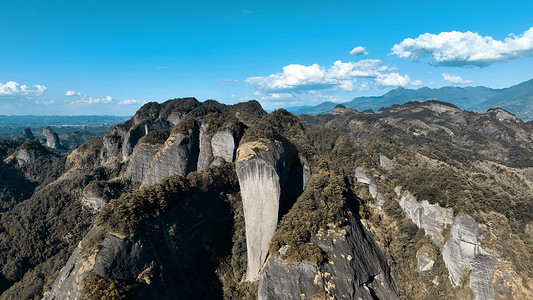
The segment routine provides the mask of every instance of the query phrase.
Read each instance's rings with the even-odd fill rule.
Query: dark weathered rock
[[[148,172],[154,157],[163,145],[159,144],[154,144],[143,143],[136,146],[131,159],[125,172],[124,177],[130,180],[134,183],[141,182],[145,177]]]
[[[132,152],[138,141],[150,131],[162,129],[170,129],[169,123],[165,120],[161,119],[156,119],[158,120],[152,121],[148,120],[142,121],[138,124],[134,126],[125,134],[123,143],[122,144],[122,159],[126,159]]]
[[[23,134],[22,137],[24,140],[28,140],[32,141],[36,139],[35,138],[30,128],[26,128],[23,130]]]
[[[101,163],[103,164],[113,157],[117,157],[121,152],[122,147],[124,139],[127,133],[127,128],[123,125],[117,125],[105,135],[103,137],[103,147],[101,153]]]
[[[222,299],[222,294],[219,279],[214,272],[218,265],[215,260],[221,257],[211,257],[219,253],[224,256],[231,247],[231,225],[233,218],[227,204],[218,200],[217,195],[203,194],[184,199],[171,210],[130,236],[119,236],[115,234],[102,232],[98,228],[93,228],[74,252],[52,285],[50,293],[43,296],[45,300],[58,299],[84,299],[81,290],[88,275],[95,275],[107,280],[128,284],[134,288],[134,299]],[[92,245],[85,241],[97,233],[104,236],[92,241]]]
[[[297,263],[287,262],[274,258],[269,259],[261,273],[259,287],[259,299],[314,299],[318,297],[322,299],[399,299],[397,289],[393,280],[383,252],[375,243],[370,235],[355,218],[350,216],[350,224],[341,228],[331,226],[327,231],[323,229],[312,238],[312,242],[318,246],[326,255],[326,261],[317,266],[305,262]]]
[[[160,182],[165,177],[176,174],[181,175],[185,175],[196,170],[199,153],[199,126],[195,126],[184,133],[175,133],[170,136],[162,147],[154,157],[149,170],[144,181],[145,186]]]
[[[94,254],[87,257],[81,257],[80,254],[85,243],[99,231],[98,227],[93,227],[75,249],[62,269],[54,281],[49,292],[45,293],[43,296],[43,300],[79,299],[84,278],[94,265]]]

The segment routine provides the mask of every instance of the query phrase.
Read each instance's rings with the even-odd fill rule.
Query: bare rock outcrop
[[[99,197],[88,192],[84,192],[81,197],[81,201],[87,206],[91,208],[96,211],[100,211],[101,207],[106,204],[106,201],[100,197]]]
[[[202,170],[206,168],[213,162],[213,158],[212,151],[210,145],[209,139],[209,135],[207,134],[208,124],[205,123],[200,126],[199,141],[199,155],[198,159],[197,170]]]
[[[376,205],[380,210],[383,205],[385,201],[385,200],[384,196],[379,189],[376,181],[373,177],[372,175],[367,175],[362,167],[357,167],[355,171],[355,178],[356,178],[358,182],[368,185],[369,192],[374,200],[376,201]]]
[[[512,122],[517,123],[522,123],[524,122],[520,119],[514,114],[508,111],[501,108],[492,108],[488,110],[486,114],[500,121]]]
[[[426,252],[419,250],[416,255],[417,259],[417,268],[419,272],[422,272],[427,271],[432,269],[435,263],[435,260],[431,258],[430,257]]]
[[[293,263],[270,257],[261,273],[258,296],[260,300],[273,299],[360,299],[368,300],[377,299],[399,299],[398,292],[389,270],[384,253],[375,243],[370,235],[352,215],[349,224],[343,227],[331,227],[326,230],[322,229],[312,238],[312,242],[322,250],[327,259],[317,266],[306,262]]]
[[[223,158],[227,162],[231,162],[234,160],[235,152],[235,140],[232,133],[228,130],[224,130],[214,134],[211,140],[211,146],[213,154],[213,157],[219,157]]]
[[[35,138],[31,129],[30,128],[25,128],[23,131],[22,139],[27,140],[34,141],[35,139]]]
[[[79,299],[84,279],[87,274],[92,268],[94,265],[94,256],[83,256],[79,254],[88,240],[96,234],[100,230],[96,227],[93,227],[75,249],[62,269],[52,284],[51,290],[43,295],[43,300]]]
[[[162,146],[158,144],[140,143],[136,148],[129,163],[125,173],[124,177],[130,180],[134,183],[141,182],[145,177],[148,172],[151,165],[154,157]]]
[[[158,119],[154,121],[147,120],[142,121],[137,125],[128,130],[124,137],[124,140],[122,144],[122,159],[126,159],[132,152],[137,143],[143,136],[147,135],[150,131],[162,129],[169,129],[169,124],[166,120],[162,119]]]
[[[268,245],[272,238],[277,226],[282,190],[286,182],[290,162],[281,142],[277,141],[259,140],[241,145],[237,151],[237,158],[236,169],[242,196],[245,219],[248,264],[247,275],[247,280],[252,281],[257,280],[261,266],[265,261],[268,253]]]
[[[23,166],[35,162],[39,157],[48,155],[51,153],[39,143],[35,141],[26,141],[13,153],[4,159],[5,163],[9,164],[15,161],[18,166]]]
[[[381,155],[379,156],[380,162],[380,167],[387,171],[391,169],[394,165],[394,164],[393,160],[392,160],[387,157],[383,155]]]
[[[160,182],[165,177],[176,174],[181,175],[185,175],[197,169],[197,165],[199,153],[199,127],[196,123],[193,127],[184,132],[172,133],[163,146],[154,157],[149,169],[144,180],[144,185],[150,185]]]
[[[453,209],[440,207],[438,204],[431,204],[426,200],[419,202],[414,195],[413,195],[408,191],[401,192],[401,187],[396,187],[395,191],[400,198],[399,203],[406,214],[419,228],[423,228],[426,234],[430,236],[432,240],[437,246],[441,246],[443,239],[442,233],[446,226],[453,223]]]
[[[493,278],[497,260],[483,249],[480,244],[479,239],[483,239],[483,232],[478,226],[474,219],[467,215],[462,214],[457,216],[451,229],[450,237],[444,246],[442,252],[444,262],[448,270],[451,283],[455,286],[458,286],[465,270],[470,270],[470,287],[476,300],[495,298],[495,291],[493,285]]]
[[[61,146],[58,134],[49,127],[47,126],[43,128],[43,134],[46,139],[46,146],[52,149],[57,149],[61,148]]]
[[[127,128],[122,124],[120,124],[111,129],[107,134],[103,136],[102,143],[103,141],[103,146],[100,154],[101,158],[102,165],[112,158],[118,156],[121,152],[124,139],[127,133]]]

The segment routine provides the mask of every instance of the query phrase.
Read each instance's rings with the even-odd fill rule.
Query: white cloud
[[[18,83],[13,81],[9,81],[4,84],[0,83],[0,96],[21,95],[28,95],[39,96],[44,93],[47,87],[43,85],[33,85],[34,89],[30,89],[27,85],[21,85]]]
[[[35,102],[36,104],[45,105],[51,105],[56,103],[56,101],[52,99],[53,100],[36,100]]]
[[[92,105],[95,104],[106,104],[111,103],[114,99],[113,97],[109,96],[108,96],[101,98],[97,98],[89,97],[84,95],[78,100],[73,103],[84,104]]]
[[[367,55],[368,53],[365,48],[366,47],[358,46],[354,48],[349,52],[352,55]]]
[[[376,84],[382,86],[402,86],[402,87],[407,85],[410,83],[410,79],[408,75],[406,74],[403,76],[397,73],[389,73],[385,74],[380,74],[376,79]]]
[[[377,59],[368,59],[355,62],[343,62],[339,60],[334,62],[332,66],[328,68],[315,64],[308,66],[293,64],[283,67],[283,72],[277,73],[262,77],[250,77],[244,80],[258,90],[268,92],[301,92],[311,90],[316,90],[333,89],[349,91],[354,90],[354,84],[361,78],[376,78],[386,72],[396,70],[396,67],[381,66],[382,61]]]
[[[121,105],[125,105],[140,104],[144,104],[150,101],[146,100],[132,99],[126,99],[121,101],[117,104]]]
[[[74,91],[70,90],[68,91],[66,91],[65,95],[68,96],[81,96],[81,93],[79,92]]]
[[[364,82],[359,86],[358,90],[361,91],[365,91],[370,90],[370,85],[369,87],[368,83]]]
[[[339,96],[335,95],[344,92],[370,90],[372,86],[405,86],[411,83],[409,76],[396,73],[397,68],[383,65],[381,60],[375,59],[365,59],[355,62],[343,62],[338,60],[328,67],[315,64],[309,66],[294,64],[283,67],[283,72],[275,73],[267,76],[249,77],[243,81],[255,88],[254,97],[260,101],[268,101],[267,106],[275,102],[285,101],[289,103],[310,104],[326,101],[332,101],[339,102],[345,100]],[[415,85],[421,83],[420,81],[413,81]]]
[[[216,80],[216,83],[220,85],[225,85],[235,83],[240,81],[233,79],[224,78]]]
[[[411,82],[411,85],[418,86],[422,85],[424,83],[420,80],[415,80]]]
[[[517,36],[513,34],[509,34],[503,41],[494,39],[490,36],[482,36],[478,33],[469,31],[463,32],[456,31],[446,32],[442,32],[438,34],[425,33],[420,35],[416,38],[409,38],[405,39],[400,43],[393,46],[392,53],[402,58],[407,58],[417,62],[425,56],[431,56],[436,63],[443,65],[455,65],[459,66],[470,65],[488,65],[497,62],[513,59],[520,57],[533,55],[533,26],[521,35]]]
[[[472,81],[470,80],[465,80],[460,77],[461,76],[455,75],[451,75],[447,73],[442,73],[443,78],[445,81],[457,84],[465,84],[472,83]]]

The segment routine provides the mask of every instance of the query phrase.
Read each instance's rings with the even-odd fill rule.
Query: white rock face
[[[36,151],[25,149],[21,149],[17,154],[16,156],[17,162],[21,166],[35,161],[39,156],[39,155]]]
[[[144,185],[151,185],[159,182],[165,177],[177,174],[183,176],[191,172],[196,170],[199,153],[198,128],[188,130],[187,134],[180,133],[172,134],[165,142],[163,146],[154,157],[149,169],[144,180]]]
[[[459,215],[456,218],[452,227],[450,237],[444,246],[442,252],[444,262],[449,272],[449,277],[452,284],[456,286],[459,285],[463,270],[471,270],[470,277],[470,287],[476,300],[487,299],[495,299],[495,294],[492,282],[493,280],[495,267],[497,262],[495,258],[482,249],[477,239],[483,239],[483,232],[478,226],[476,222],[468,215]]]
[[[383,169],[388,170],[389,170],[394,166],[394,162],[390,159],[387,157],[383,155],[380,155],[380,165]]]
[[[284,148],[273,143],[268,142],[268,146],[265,142],[250,142],[240,146],[238,151],[236,169],[240,187],[243,204],[245,220],[248,264],[247,275],[247,281],[254,281],[258,279],[259,272],[267,257],[269,245],[277,226],[281,192],[280,176],[276,167],[276,165],[281,156]]]
[[[208,137],[206,134],[207,129],[208,125],[204,123],[205,124],[202,124],[200,128],[199,139],[199,151],[200,151],[198,159],[197,168],[198,171],[202,170],[208,167],[212,162],[213,161],[213,157],[211,149],[209,146],[209,142]]]
[[[435,261],[430,258],[426,253],[419,251],[417,253],[417,267],[419,272],[422,272],[430,270],[433,268]]]
[[[429,103],[431,104],[427,104],[426,107],[427,108],[437,113],[457,113],[462,111],[461,109],[453,107],[447,106],[449,105],[444,105],[436,103]]]
[[[81,198],[82,202],[83,202],[88,206],[97,211],[99,211],[106,202],[102,199],[86,193],[84,193]]]
[[[370,175],[365,174],[365,173],[362,167],[357,167],[355,171],[355,176],[358,182],[360,182],[368,185],[369,192],[374,200],[376,200],[377,208],[381,209],[383,205],[385,200],[383,195],[379,189],[376,182],[374,178]]]
[[[509,121],[519,123],[523,121],[521,120],[512,113],[509,112],[501,108],[495,108],[487,110],[487,114],[491,115],[500,121]]]
[[[168,116],[167,120],[174,126],[175,126],[183,119],[184,113],[182,112],[173,112]]]
[[[56,149],[61,146],[60,145],[59,138],[56,132],[55,132],[49,127],[47,126],[43,128],[43,134],[46,139],[46,146],[53,149]]]
[[[213,153],[213,157],[221,157],[227,162],[232,162],[234,158],[235,148],[235,142],[234,138],[232,134],[229,130],[225,130],[216,133],[211,140],[211,146]]]
[[[143,143],[143,144],[138,145],[134,152],[124,176],[128,179],[135,183],[140,182],[144,179],[149,169],[154,157],[162,145],[155,145]]]
[[[443,208],[436,204],[431,204],[426,200],[419,202],[417,200],[410,192],[404,191],[400,199],[399,203],[406,214],[419,228],[423,228],[426,234],[430,236],[432,240],[437,246],[441,245],[443,239],[442,232],[445,228],[447,224],[453,224],[453,209],[449,208]],[[401,191],[397,188],[396,191],[398,195]]]

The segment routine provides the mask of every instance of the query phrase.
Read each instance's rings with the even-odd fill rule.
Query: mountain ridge
[[[341,103],[326,102],[310,107],[294,110],[293,113],[297,115],[302,114],[313,114],[330,113],[337,104],[341,104],[347,107],[362,111],[369,109],[376,111],[383,107],[388,107],[395,104],[402,104],[412,101],[438,100],[451,103],[465,110],[472,110],[476,112],[483,113],[490,108],[501,107],[515,114],[519,117],[525,120],[529,120],[533,119],[533,105],[528,106],[533,98],[533,79],[532,79],[513,86],[501,89],[494,89],[482,86],[469,87],[448,86],[437,88],[424,87],[417,89],[408,89],[401,87],[392,90],[381,96],[371,96],[357,97],[350,101]]]

